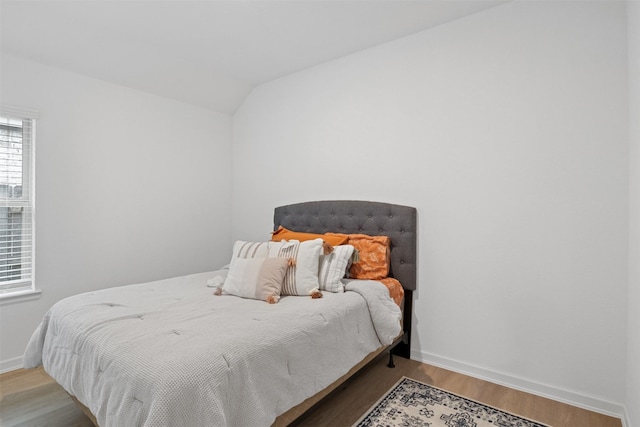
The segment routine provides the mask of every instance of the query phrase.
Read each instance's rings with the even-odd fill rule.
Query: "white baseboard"
[[[429,353],[418,351],[411,349],[411,359],[494,383],[518,390],[592,411],[621,419],[623,427],[631,427],[627,421],[626,409],[624,405],[568,390],[544,384],[496,371],[473,365],[448,358]]]
[[[14,370],[19,369],[23,367],[23,358],[20,356],[11,359],[0,361],[0,374]]]
[[[624,416],[621,418],[622,422],[622,427],[637,427],[632,425],[630,421],[630,418],[625,405]]]

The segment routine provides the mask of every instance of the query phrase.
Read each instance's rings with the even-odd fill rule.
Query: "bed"
[[[34,333],[25,353],[25,368],[41,365],[76,401],[97,425],[214,425],[247,426],[288,425],[376,356],[387,350],[408,358],[411,322],[412,292],[416,287],[416,208],[384,203],[359,201],[316,201],[277,207],[274,214],[274,232],[281,227],[300,233],[331,233],[388,236],[391,243],[389,276],[399,280],[405,290],[401,311],[388,297],[388,290],[377,281],[347,280],[344,293],[322,292],[322,299],[306,296],[282,297],[276,304],[230,295],[211,295],[225,288],[241,263],[233,258],[230,268],[159,281],[86,293],[65,299],[53,306]],[[217,281],[225,285],[211,292]],[[394,309],[404,314],[394,320]],[[298,258],[298,270],[302,269],[303,260]],[[267,261],[242,259],[248,263]]]

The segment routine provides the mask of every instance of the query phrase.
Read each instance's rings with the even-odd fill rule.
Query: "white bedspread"
[[[87,293],[64,299],[51,308],[31,338],[24,357],[25,367],[35,367],[41,364],[52,377],[93,412],[100,426],[269,426],[276,417],[332,383],[371,352],[400,333],[400,311],[397,306],[379,302],[387,288],[378,283],[371,286],[347,285],[348,292],[340,294],[324,293],[324,298],[314,300],[309,297],[284,297],[276,305],[229,296],[214,296],[205,281],[219,275],[218,271]]]

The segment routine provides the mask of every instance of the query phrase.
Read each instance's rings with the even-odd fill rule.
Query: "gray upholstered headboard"
[[[363,201],[335,200],[333,201],[318,201],[298,203],[275,208],[274,219],[274,230],[281,226],[294,231],[318,233],[333,232],[349,234],[359,233],[371,235],[382,235],[389,236],[391,240],[391,277],[398,279],[406,290],[416,290],[416,271],[417,259],[416,250],[417,228],[417,217],[416,208],[386,203]]]

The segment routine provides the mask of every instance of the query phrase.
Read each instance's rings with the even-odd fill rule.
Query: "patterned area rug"
[[[490,426],[507,427],[549,427],[549,426],[514,415],[409,378],[403,377],[375,404],[369,410],[354,426],[361,427],[484,427]]]

